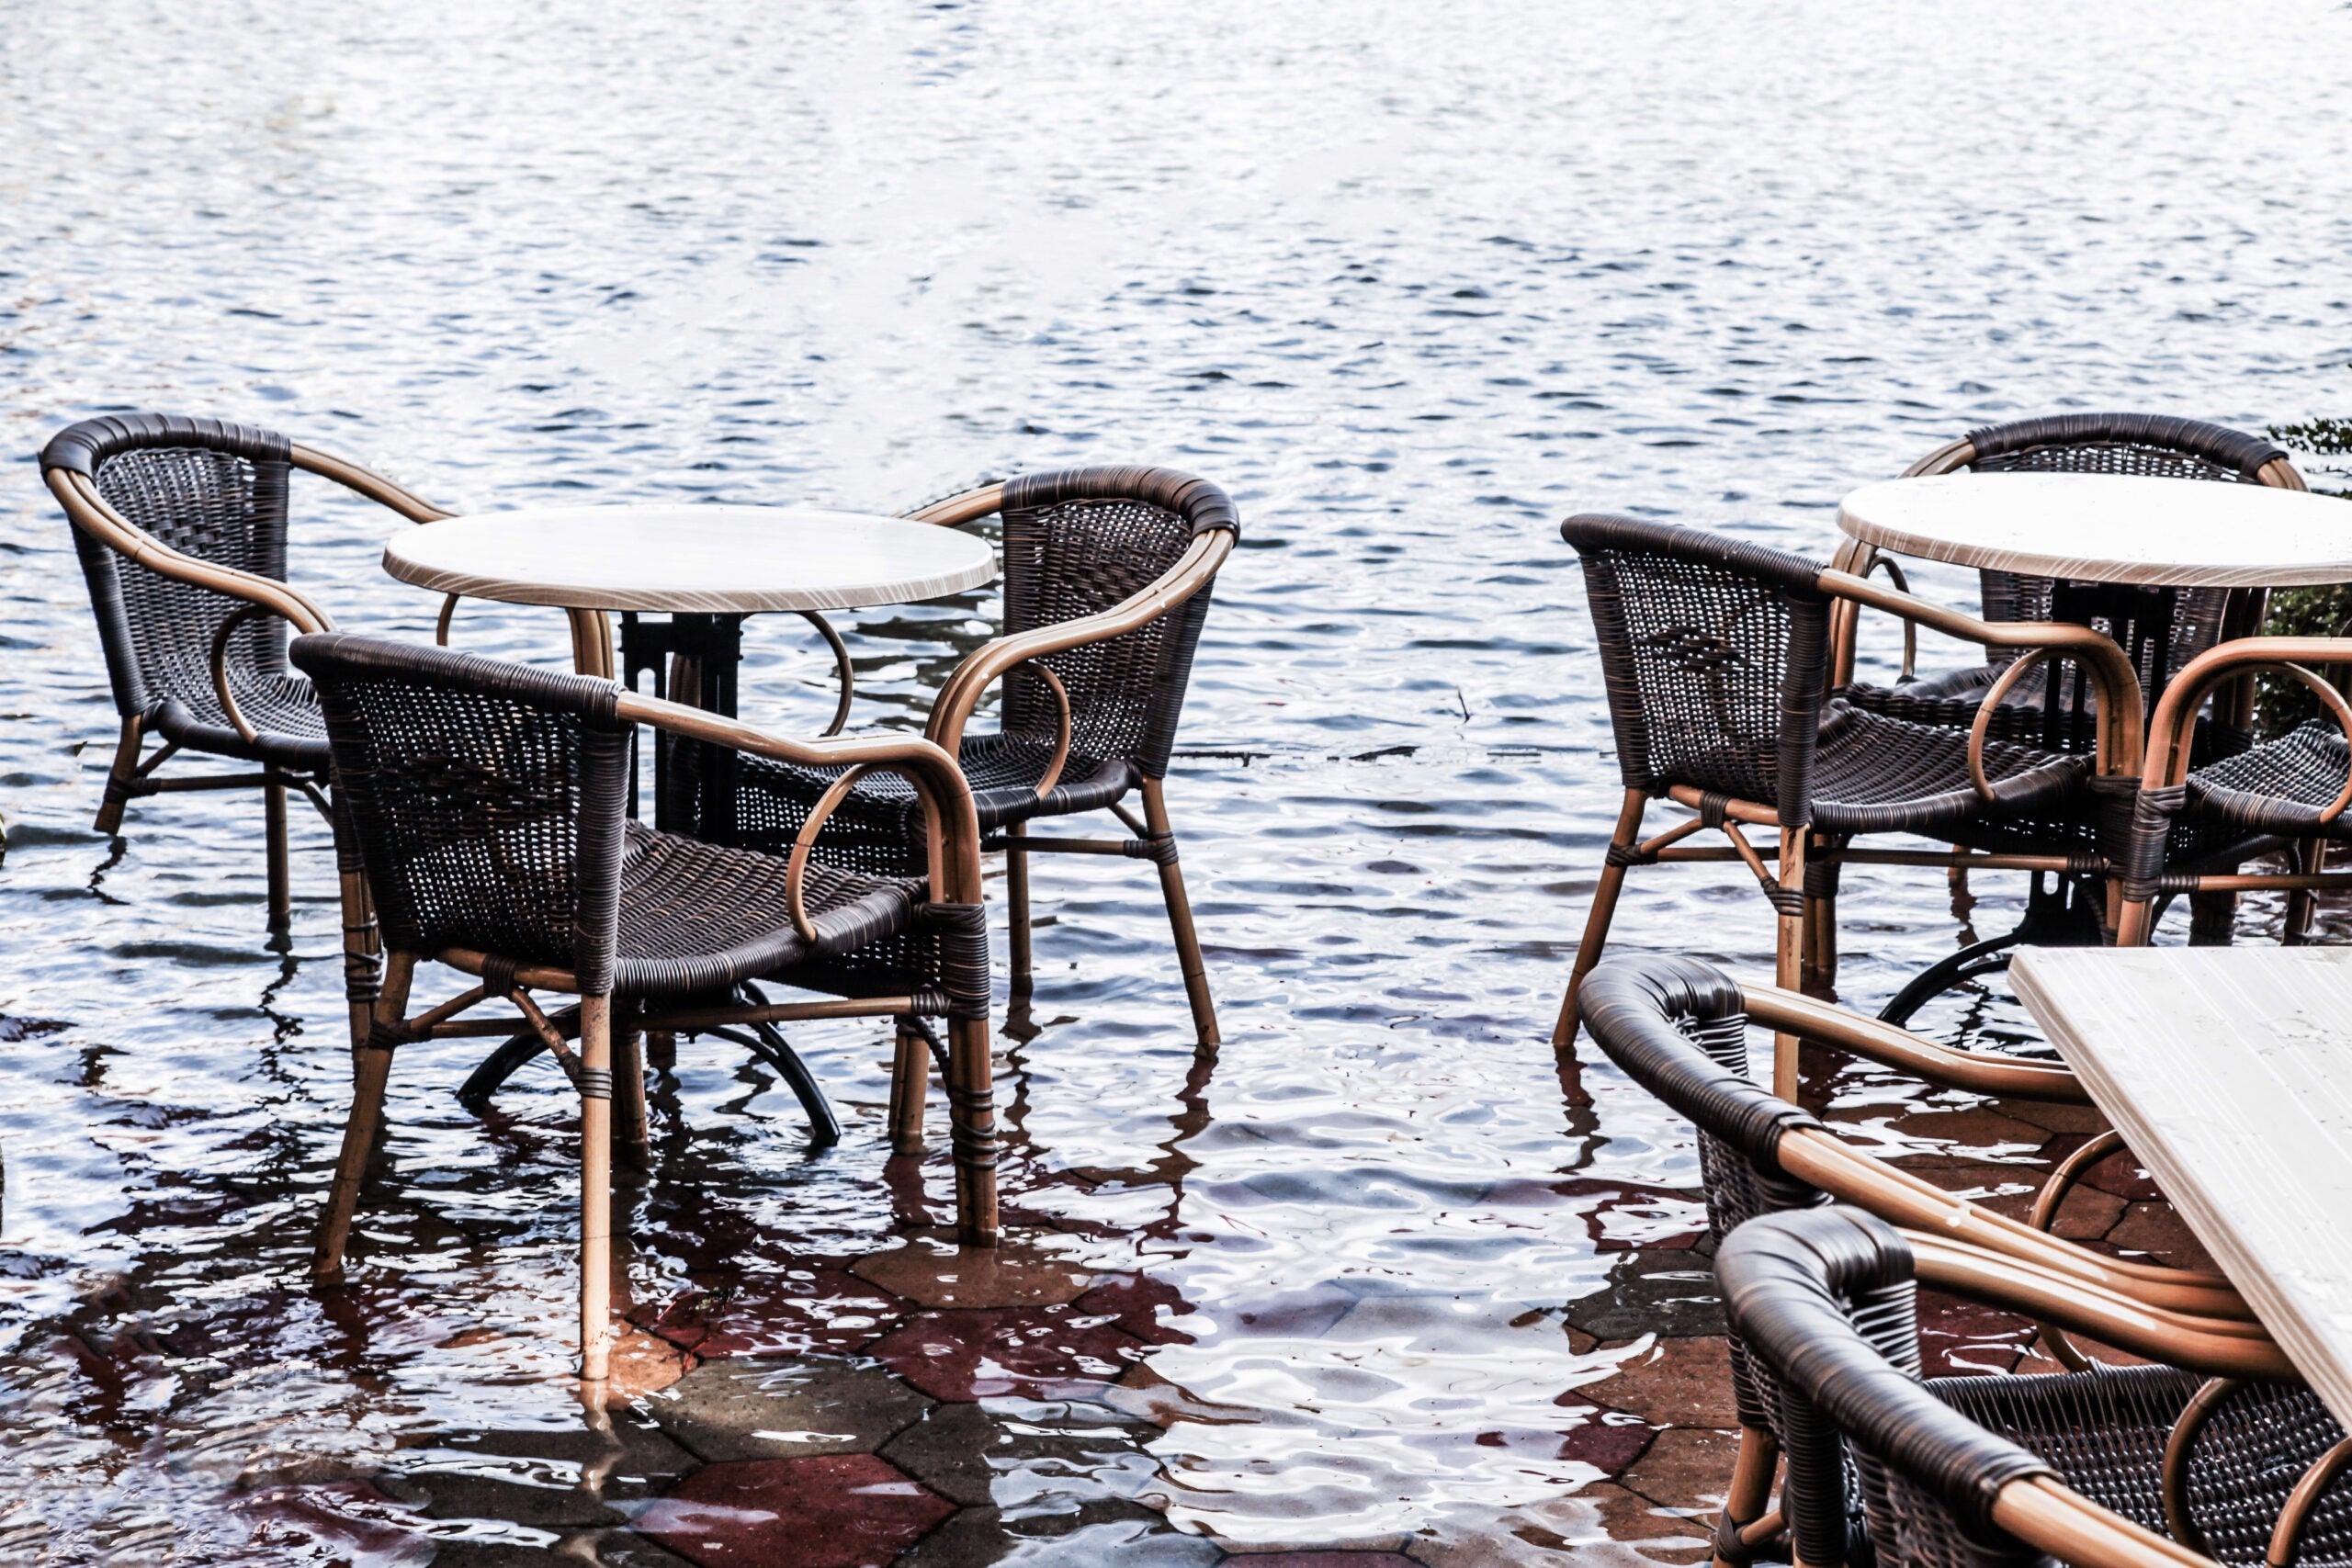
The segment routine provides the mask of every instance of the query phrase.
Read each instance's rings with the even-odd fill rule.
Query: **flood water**
[[[1620,1357],[1564,1327],[1633,1247],[1699,1229],[1688,1133],[1604,1065],[1562,1075],[1545,1038],[1620,795],[1580,581],[1556,521],[1590,508],[1678,518],[1826,558],[1837,499],[1977,423],[2068,408],[2150,408],[2249,427],[2352,412],[2351,11],[2315,0],[2156,11],[2136,5],[1079,4],[271,6],[11,6],[0,50],[0,445],[20,457],[0,496],[0,1562],[550,1562],[562,1528],[402,1505],[443,1433],[577,1430],[570,1366],[577,1102],[543,1062],[478,1118],[453,1099],[479,1042],[404,1049],[347,1291],[312,1292],[303,1270],[348,1091],[332,864],[319,823],[300,820],[291,951],[267,944],[257,802],[194,795],[135,803],[119,840],[89,830],[116,728],[83,582],[29,455],[69,420],[133,407],[211,413],[284,429],[465,510],[596,501],[815,502],[890,512],[989,478],[1087,462],[1153,461],[1212,477],[1238,500],[1245,537],[1217,588],[1168,789],[1227,1039],[1197,1053],[1147,868],[1068,856],[1040,865],[1036,1038],[998,1042],[1012,1223],[1147,1289],[1122,1359],[1000,1384],[998,1416],[1045,1425],[1079,1382],[1174,1390],[1222,1416],[1146,1430],[1123,1459],[1001,1470],[994,1493],[1018,1562],[1196,1562],[1233,1545],[1396,1544],[1433,1563],[1540,1560],[1517,1520],[1604,1475],[1563,1412]],[[656,1168],[622,1194],[640,1322],[714,1287],[751,1291],[889,1247],[911,1201],[884,1179],[887,1045],[867,1024],[796,1032],[849,1125],[838,1148],[812,1152],[790,1092],[720,1042],[686,1043],[662,1093]],[[1925,963],[2015,919],[2017,879],[1982,877],[1963,919],[1939,872],[1849,871],[1841,997],[1871,1010]],[[395,519],[297,482],[296,578],[346,626],[429,638],[436,603],[379,570]],[[1736,867],[1637,874],[1614,942],[1770,973],[1770,915]],[[867,723],[909,724],[996,612],[990,594],[845,615]],[[797,621],[752,623],[746,716],[811,732],[830,716],[829,664]],[[560,616],[468,604],[460,646],[559,663]],[[751,1348],[862,1357],[877,1327],[846,1308]],[[2030,1031],[1997,993],[1923,1019],[1948,1037]],[[502,1462],[569,1484],[557,1442]],[[1921,588],[1973,605],[1973,582],[1930,570]]]

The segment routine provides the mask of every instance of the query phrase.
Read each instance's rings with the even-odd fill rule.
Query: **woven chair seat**
[[[2161,1487],[2163,1457],[2174,1425],[2204,1378],[2176,1368],[2150,1364],[2050,1376],[1987,1376],[1928,1380],[1927,1389],[1969,1419],[2045,1459],[2071,1489],[2158,1534],[2166,1533]],[[2187,1472],[2188,1513],[2212,1555],[2224,1563],[2261,1563],[2272,1524],[2302,1471],[2345,1435],[2318,1397],[2306,1388],[2256,1382],[2243,1389],[2218,1410],[2198,1438]],[[2333,1487],[2306,1528],[2300,1563],[2345,1562],[2352,1549],[2352,1488]]]
[[[2049,813],[2071,803],[2081,794],[2093,764],[2090,757],[2045,751],[2010,742],[1987,740],[1983,761],[1997,804],[1989,809],[1970,781],[1966,761],[1967,735],[1956,729],[1904,723],[1833,700],[1825,715],[1815,757],[1813,825],[1821,831],[1838,833],[1903,831],[1954,838],[1988,813]]]
[[[2352,810],[2324,825],[2320,818],[2342,790],[2352,763],[2352,750],[2332,721],[2313,720],[2278,739],[2224,759],[2192,773],[2186,784],[2192,813],[2226,831],[2300,838],[2307,837],[2352,838]]]
[[[2001,672],[2001,668],[1988,664],[1951,671],[1892,687],[1856,682],[1835,694],[1856,709],[1910,723],[1967,731],[1973,726],[1984,699]],[[2038,667],[2027,672],[2003,699],[1987,725],[1988,739],[2045,747],[2046,719],[2041,708],[2045,668]],[[2059,750],[2087,754],[2096,750],[2097,703],[2087,695],[2083,712],[2063,714]]]
[[[209,671],[201,689],[180,691],[157,701],[145,716],[151,729],[188,749],[306,771],[325,771],[330,761],[323,717],[309,682],[296,677],[240,671],[232,674],[232,690],[241,711],[256,731],[256,740],[248,743],[230,723],[209,684]]]
[[[630,821],[621,877],[614,993],[639,996],[716,990],[814,961],[842,955],[907,931],[926,892],[921,880],[868,875],[809,862],[804,876],[804,902],[818,940],[811,945],[792,927],[786,907],[786,862],[779,857],[653,831]]]

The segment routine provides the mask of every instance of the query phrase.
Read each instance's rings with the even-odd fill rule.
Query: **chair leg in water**
[[[384,1032],[379,1037],[375,1032],[353,1052],[354,1093],[336,1169],[314,1252],[312,1273],[319,1280],[338,1280],[359,1193],[385,1101],[397,1026],[403,1020],[415,962],[413,955],[396,952],[387,955],[374,1021]]]
[[[581,1377],[589,1382],[605,1381],[609,1367],[612,1234],[612,1074],[613,1054],[612,1004],[610,996],[587,996],[581,1001],[581,1257],[580,1318]]]

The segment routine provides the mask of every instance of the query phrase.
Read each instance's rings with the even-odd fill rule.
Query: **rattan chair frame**
[[[170,580],[244,602],[238,617],[276,615],[302,635],[332,631],[335,625],[324,609],[287,582],[180,552],[125,517],[99,491],[98,471],[119,451],[186,446],[216,450],[225,430],[231,441],[270,434],[211,421],[151,413],[104,417],[70,426],[43,447],[43,480],[77,532],[123,558]],[[135,709],[121,701],[132,685],[118,671],[113,685],[121,709],[119,735],[93,830],[119,834],[129,801],[161,794],[258,787],[264,797],[269,922],[282,933],[291,919],[291,873],[288,819],[288,790],[296,791],[333,821],[333,805],[318,792],[324,774],[310,779],[271,763],[257,773],[158,776],[162,766],[188,747],[173,740],[147,752],[153,708]],[[366,1036],[377,985],[379,948],[368,890],[357,866],[339,857],[338,879],[350,1023],[355,1045]],[[455,515],[380,474],[305,443],[285,440],[288,467],[325,479],[411,521],[424,525]],[[258,733],[240,711],[225,671],[229,623],[213,637],[212,687],[233,728],[249,743]],[[109,637],[106,649],[110,668],[119,657]]]
[[[1187,475],[1146,467],[1080,469],[984,485],[911,510],[906,517],[944,526],[963,526],[1005,512],[1009,501],[1042,507],[1133,495],[1189,520],[1193,535],[1173,561],[1148,583],[1102,611],[1000,636],[962,659],[934,699],[924,735],[949,754],[961,756],[969,721],[989,688],[1025,670],[1036,672],[1060,707],[1055,758],[1037,784],[1040,799],[1048,797],[1070,748],[1069,700],[1044,660],[1051,656],[1109,642],[1177,614],[1209,591],[1238,544],[1239,520],[1231,502],[1213,485]],[[1215,1046],[1221,1038],[1165,793],[1164,762],[1136,770],[1140,816],[1121,799],[1103,806],[1128,831],[1124,838],[1033,835],[1027,819],[1008,822],[984,847],[1005,852],[1012,1028],[1023,1028],[1034,984],[1030,856],[1040,854],[1080,854],[1148,861],[1155,865],[1198,1043]],[[1191,660],[1187,649],[1171,692],[1155,694],[1159,702],[1180,702]],[[1073,814],[1049,806],[1039,816]]]
[[[2309,895],[2352,887],[2352,871],[2327,872],[2320,851],[2330,840],[2352,836],[2352,823],[2343,815],[2352,800],[2352,776],[2310,832],[2297,841],[2297,869],[2282,873],[2201,874],[2166,869],[2164,854],[2174,821],[2190,807],[2186,787],[2191,776],[2191,750],[2199,707],[2215,693],[2250,686],[2253,674],[2267,671],[2286,674],[2312,689],[2340,731],[2352,740],[2352,707],[2341,690],[2345,675],[2352,667],[2352,638],[2259,637],[2223,642],[2190,661],[2167,687],[2152,717],[2143,773],[2134,806],[2130,857],[2121,884],[2122,906],[2116,936],[2119,946],[2150,944],[2159,900],[2177,895],[2228,895],[2255,890],[2286,890],[2302,901],[2288,919],[2288,941],[2297,941],[2309,919]],[[2333,682],[2318,671],[2330,667],[2338,672]]]
[[[1732,1325],[1760,1382],[1768,1384],[1789,1449],[1780,1511],[1770,1522],[1785,1529],[1800,1562],[1831,1568],[1847,1562],[1855,1502],[1870,1520],[1869,1556],[1890,1568],[2035,1563],[2052,1557],[2079,1568],[2154,1563],[2207,1566],[2188,1507],[2199,1434],[2245,1383],[2236,1378],[2210,1379],[2183,1403],[2158,1462],[2157,1483],[2171,1540],[2067,1486],[2058,1467],[2112,1495],[2128,1495],[2129,1436],[2099,1427],[2096,1400],[2037,1392],[2040,1378],[1922,1381],[1913,1294],[1915,1280],[2004,1311],[2035,1311],[2040,1290],[2029,1269],[1995,1259],[1971,1280],[1954,1280],[1933,1266],[1920,1240],[1855,1207],[1831,1206],[1765,1213],[1742,1224],[1719,1248],[1715,1270]],[[2320,1500],[2352,1456],[2352,1442],[2316,1450],[2268,1529],[2267,1562],[2290,1564]],[[2050,1454],[2037,1453],[1975,1423],[1967,1405],[1993,1390],[1996,1401],[2038,1400],[2041,1416],[2064,1427]],[[2282,1438],[2312,1446],[2311,1434],[2273,1427],[2231,1472],[2211,1472],[2206,1487],[2244,1486],[2250,1466],[2261,1467],[2260,1486],[2273,1493]],[[2181,1393],[2197,1367],[2167,1345],[2130,1377]],[[2298,1378],[2268,1379],[2297,1413],[2335,1427]],[[1720,1562],[1745,1563],[1758,1526],[1719,1531]]]
[[[1776,915],[1776,983],[1793,992],[1805,979],[1818,931],[1835,920],[1823,871],[1842,863],[2067,871],[2086,869],[2081,855],[1859,849],[1827,842],[1813,829],[1808,792],[1813,716],[1828,695],[1829,649],[1817,649],[1818,662],[1786,676],[1779,773],[1782,798],[1773,802],[1737,798],[1678,783],[1660,789],[1629,778],[1552,1036],[1555,1050],[1569,1050],[1578,1030],[1578,987],[1602,955],[1627,871],[1636,865],[1738,860],[1754,874]],[[1868,606],[1952,637],[2023,655],[2061,652],[2079,661],[2098,694],[2093,787],[2131,786],[2140,772],[2143,734],[2138,677],[2118,645],[2091,627],[2064,623],[1985,622],[1843,570],[1807,567],[1804,589],[1827,602],[1832,615],[1840,606]],[[1995,798],[1985,764],[1990,737],[1985,718],[2005,694],[1996,690],[1982,704],[1965,750],[1967,772],[1979,798]],[[1698,814],[1647,840],[1641,833],[1650,803],[1660,795]],[[1797,1055],[1793,1037],[1782,1036],[1774,1064],[1775,1089],[1792,1101],[1797,1094]],[[1565,537],[1584,527],[1654,529],[1633,520],[1586,513],[1562,524]],[[1770,828],[1779,833],[1777,869],[1747,840],[1742,826]],[[1685,846],[1680,840],[1708,828],[1724,835],[1729,847]],[[1620,711],[1638,697],[1611,689],[1612,715],[1620,724],[1643,722]],[[1722,544],[1735,561],[1754,549],[1725,539]],[[1773,570],[1795,572],[1796,558],[1780,558]],[[1792,646],[1791,660],[1806,657]]]
[[[644,1035],[818,1018],[890,1017],[899,1020],[901,1078],[910,1018],[927,1013],[948,1017],[948,1086],[960,1246],[987,1248],[998,1243],[997,1144],[988,1030],[978,823],[969,789],[953,758],[925,739],[897,737],[805,741],[614,685],[616,720],[786,762],[897,773],[914,789],[922,811],[931,905],[952,916],[968,910],[967,931],[984,952],[957,985],[928,994],[842,998],[802,1003],[711,1006],[700,1001],[632,1009],[616,1025],[614,993],[571,971],[465,948],[388,952],[368,1034],[356,1051],[353,1100],[313,1258],[312,1275],[324,1282],[341,1279],[349,1235],[382,1115],[396,1047],[417,1040],[537,1032],[571,1078],[582,1099],[581,1378],[593,1384],[609,1374],[612,1146],[616,1113],[625,1139],[643,1143],[644,1095],[639,1042]],[[480,983],[420,1013],[408,1010],[415,971],[429,961],[480,978]],[[577,996],[580,1005],[578,1053],[529,994],[536,989]],[[786,890],[793,927],[808,925],[797,891],[822,820],[811,821],[796,848]],[[910,1119],[920,1135],[922,1075],[906,1086],[914,1106],[893,1105],[893,1122]],[[482,1003],[503,1000],[516,1008],[514,1015],[461,1017]],[[367,833],[345,823],[365,855]]]
[[[2233,1289],[2219,1275],[2109,1258],[2049,1235],[2048,1220],[2073,1173],[2054,1173],[2031,1222],[2022,1224],[1950,1193],[1844,1141],[1812,1115],[1747,1080],[1745,1031],[1752,1023],[1804,1036],[1946,1088],[2057,1103],[2089,1104],[2089,1095],[2064,1065],[1955,1050],[1792,991],[1733,980],[1707,964],[1685,958],[1626,955],[1604,960],[1585,984],[1587,1020],[1596,1043],[1624,1072],[1696,1123],[1715,1239],[1753,1214],[1834,1201],[1853,1205],[1903,1229],[1918,1252],[1922,1279],[1965,1294],[2006,1280],[2010,1308],[2037,1318],[2051,1347],[2072,1370],[2088,1365],[2064,1337],[2068,1326],[2131,1352],[2191,1364],[2215,1376],[2277,1378],[2292,1372]],[[1767,1423],[1736,1340],[1732,1365],[1743,1418],[1722,1544],[1730,1562],[1773,1532],[1767,1507],[1780,1438]]]

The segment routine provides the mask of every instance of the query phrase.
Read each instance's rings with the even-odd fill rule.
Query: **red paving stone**
[[[712,1277],[704,1287],[683,1295],[647,1319],[645,1327],[703,1357],[768,1355],[842,1354],[857,1350],[901,1321],[909,1309],[904,1303],[848,1272],[843,1262],[810,1260],[769,1271]]]
[[[1599,1407],[1586,1406],[1584,1423],[1562,1435],[1556,1457],[1592,1465],[1607,1475],[1614,1477],[1641,1459],[1659,1428],[1641,1419]]]
[[[899,1554],[956,1511],[956,1506],[876,1456],[854,1454],[796,1459],[722,1462],[705,1466],[649,1508],[637,1521],[637,1529],[706,1568],[887,1568]]]
[[[1056,1398],[1057,1385],[1114,1382],[1142,1358],[1145,1347],[1136,1337],[1108,1323],[1088,1325],[1067,1306],[921,1313],[867,1350],[916,1389],[944,1402],[968,1402],[997,1397]]]
[[[1247,1554],[1236,1560],[1250,1568],[1423,1568],[1411,1559],[1395,1552],[1333,1550],[1276,1552],[1269,1554]]]
[[[1919,1337],[1924,1376],[1932,1377],[2010,1371],[2037,1335],[2032,1324],[2018,1316],[1930,1291],[1920,1291],[1917,1297]]]
[[[1166,1319],[1180,1320],[1188,1305],[1172,1285],[1148,1276],[1116,1276],[1096,1286],[1072,1303],[1073,1312],[1085,1316],[1107,1316],[1115,1319],[1117,1326],[1148,1344],[1192,1344],[1193,1337]],[[1159,1310],[1162,1306],[1170,1309],[1165,1320]]]

